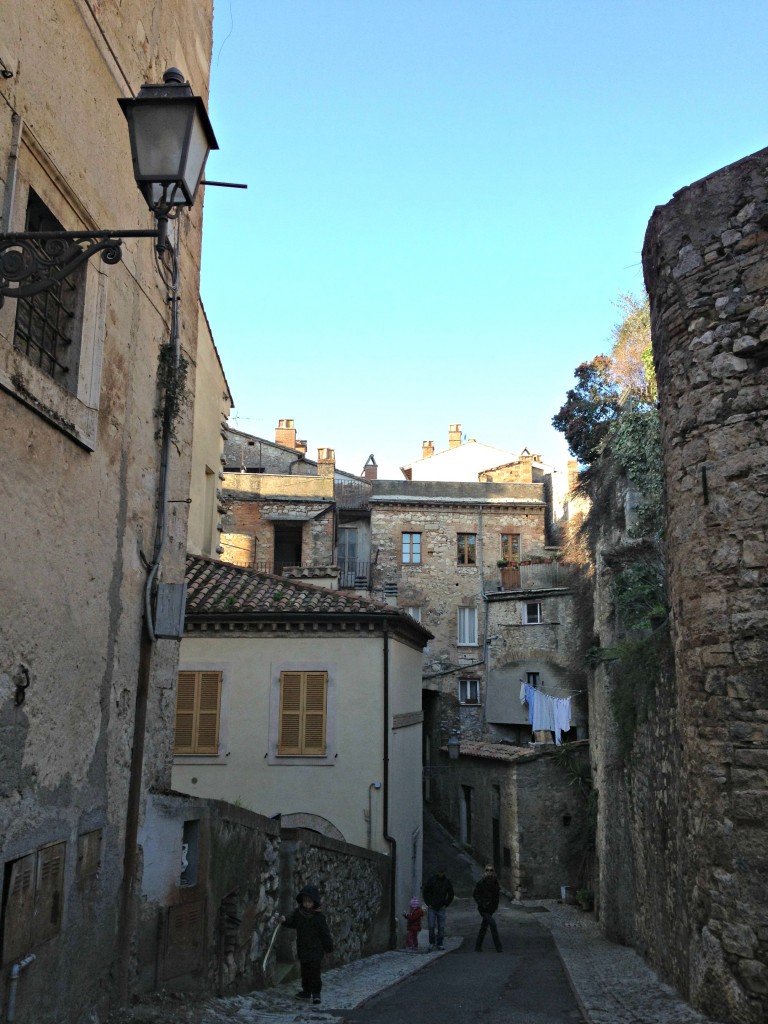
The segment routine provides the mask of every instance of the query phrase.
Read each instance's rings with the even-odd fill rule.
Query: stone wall
[[[433,799],[431,808],[436,817],[450,825],[459,820],[462,824],[461,838],[479,862],[495,863],[502,887],[518,899],[553,899],[559,897],[561,885],[583,885],[589,865],[586,846],[587,812],[585,794],[573,781],[573,775],[558,759],[557,750],[552,744],[521,748],[489,743],[463,743],[458,762],[445,761],[443,770],[432,777]],[[588,760],[588,743],[582,742],[568,744],[568,750],[575,760]],[[466,806],[467,800],[471,805],[469,824]]]
[[[654,959],[698,1007],[720,1020],[756,1023],[768,1018],[768,915],[766,899],[768,832],[765,810],[768,793],[768,621],[768,440],[765,427],[768,379],[768,150],[763,150],[678,192],[670,203],[653,213],[642,257],[651,307],[663,437],[670,603],[677,687],[675,714],[681,753],[662,747],[657,756],[679,771],[679,796],[686,813],[680,825],[684,842],[677,862],[668,864],[669,887],[676,887],[677,937],[654,951]],[[648,922],[637,921],[650,949],[658,940],[646,932]]]
[[[296,963],[291,930],[281,930],[264,971],[264,959],[281,914],[288,915],[295,907],[295,896],[306,883],[319,887],[336,948],[325,964],[339,965],[389,948],[390,895],[390,859],[384,855],[303,829],[281,829],[279,821],[221,801],[202,800],[173,793],[154,796],[140,840],[145,868],[138,941],[135,952],[135,991],[146,992],[157,988],[226,994],[244,992],[272,984],[282,972],[280,965]]]

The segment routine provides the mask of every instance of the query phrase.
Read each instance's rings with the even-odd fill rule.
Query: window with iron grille
[[[84,284],[86,268],[82,266],[72,274],[40,293],[17,299],[13,344],[27,359],[69,392],[77,394]],[[30,188],[25,227],[26,231],[50,231],[63,230],[62,226],[34,191]]]
[[[457,533],[457,565],[476,565],[476,544],[477,538],[475,533]]]

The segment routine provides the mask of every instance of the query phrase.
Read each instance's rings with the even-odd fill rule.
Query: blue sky
[[[400,476],[398,467],[419,458],[423,439],[446,448],[449,423],[459,422],[466,436],[516,452],[526,446],[553,461],[567,454],[562,437],[550,427],[580,362],[609,349],[620,293],[642,293],[641,252],[647,220],[676,190],[768,144],[768,4],[761,0],[410,0],[216,0],[209,113],[221,148],[208,159],[208,178],[248,183],[248,190],[206,189],[201,293],[235,402],[233,426],[270,439],[279,418],[292,417],[313,458],[319,446],[334,447],[339,467],[357,473],[372,452],[384,477]]]

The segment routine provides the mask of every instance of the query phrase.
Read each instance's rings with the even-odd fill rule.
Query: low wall
[[[320,888],[336,948],[326,964],[338,965],[388,948],[389,857],[328,838],[306,829],[281,829],[279,819],[271,819],[221,801],[197,799],[174,793],[152,795],[140,834],[142,880],[138,919],[138,939],[134,955],[134,991],[146,993],[160,988],[230,995],[274,984],[278,963],[295,961],[289,929],[280,932],[265,972],[262,963],[280,916],[293,910],[296,893],[308,882]]]

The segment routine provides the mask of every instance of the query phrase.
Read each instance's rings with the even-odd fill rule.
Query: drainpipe
[[[19,977],[22,971],[36,960],[36,955],[31,953],[12,966],[10,977],[6,1020],[11,1024],[15,1019],[16,996]]]
[[[390,902],[389,912],[390,948],[394,950],[397,946],[396,917],[396,889],[397,845],[396,840],[388,833],[389,825],[389,796],[390,790],[389,777],[389,630],[385,623],[383,639],[384,734],[383,739],[383,838],[390,846],[391,866]]]

